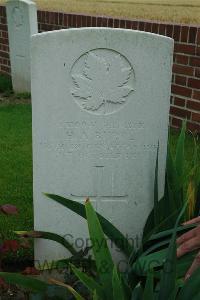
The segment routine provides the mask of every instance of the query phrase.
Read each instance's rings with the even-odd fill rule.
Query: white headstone
[[[86,245],[84,238],[88,237],[86,221],[62,206],[46,198],[42,193],[46,192],[61,195],[82,202],[89,196],[98,212],[111,221],[126,235],[132,239],[141,234],[146,219],[153,205],[154,176],[158,141],[160,145],[159,164],[159,195],[163,195],[167,143],[173,45],[173,39],[153,34],[129,30],[98,28],[84,28],[57,31],[39,34],[32,37],[32,88],[33,110],[33,156],[34,178],[34,207],[35,229],[54,232],[67,237],[76,246]],[[55,243],[39,239],[36,243],[36,260],[51,260],[66,257],[66,252],[63,247]]]
[[[37,17],[37,11],[35,3],[29,0],[10,0],[6,3],[7,21],[8,25],[9,41],[11,68],[13,88],[15,92],[30,92],[31,88],[30,62],[30,37],[38,32]]]

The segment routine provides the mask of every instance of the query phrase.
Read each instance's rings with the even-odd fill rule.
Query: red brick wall
[[[187,119],[187,125],[190,130],[200,132],[200,26],[194,25],[175,24],[161,23],[153,21],[148,21],[116,19],[107,17],[101,17],[81,15],[76,15],[54,12],[38,11],[38,21],[39,31],[46,31],[62,29],[63,28],[92,26],[107,27],[117,27],[144,31],[156,33],[170,37],[172,37],[175,41],[174,59],[171,102],[170,122],[173,127],[180,127],[183,119]],[[9,50],[5,7],[0,5],[0,72],[10,74]]]

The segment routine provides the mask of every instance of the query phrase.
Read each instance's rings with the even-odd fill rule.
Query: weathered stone
[[[27,0],[10,0],[6,3],[7,19],[8,23],[9,41],[10,52],[11,68],[13,88],[15,92],[21,93],[22,92],[30,92],[31,88],[30,65],[30,36],[38,32],[37,23],[37,12],[35,3],[31,1]]]
[[[148,33],[128,30],[97,28],[86,28],[82,29],[73,29],[39,34],[32,37],[32,82],[33,116],[33,150],[35,229],[55,232],[67,238],[77,247],[86,246],[87,230],[86,222],[74,213],[44,196],[42,192],[57,194],[82,202],[89,196],[97,211],[110,220],[126,235],[136,241],[136,237],[140,237],[146,219],[153,205],[154,174],[155,170],[157,147],[159,141],[159,196],[163,194],[168,131],[173,43],[172,39]],[[65,249],[52,242],[40,240],[36,242],[36,260],[50,260],[65,257],[66,253]]]

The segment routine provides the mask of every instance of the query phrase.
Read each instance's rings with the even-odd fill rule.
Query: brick
[[[187,108],[194,110],[200,111],[200,102],[198,101],[187,101]]]
[[[158,33],[159,29],[159,24],[155,23],[153,23],[152,26],[152,33]]]
[[[182,53],[187,54],[194,55],[196,51],[194,50],[196,50],[194,45],[183,44],[175,43],[175,45],[174,49],[175,53]]]
[[[195,89],[200,89],[200,79],[190,78],[188,80],[188,86]]]
[[[195,132],[198,133],[200,132],[200,125],[196,123],[195,125],[195,123],[187,122],[187,129],[190,131],[194,132],[195,134]]]
[[[54,14],[55,21],[55,25],[58,25],[59,23],[59,15],[56,11]]]
[[[65,14],[63,16],[63,25],[68,28],[68,16],[69,15]]]
[[[0,23],[5,24],[7,24],[7,20],[6,17],[1,17],[0,19]]]
[[[196,78],[200,78],[200,68],[196,68],[195,71],[195,76]]]
[[[41,11],[38,10],[37,13],[37,18],[38,22],[41,22]]]
[[[2,45],[2,49],[3,51],[8,53],[9,51],[9,46],[7,45]]]
[[[139,24],[139,22],[137,21],[133,21],[132,24],[132,29],[134,30],[138,30]]]
[[[2,37],[5,38],[9,39],[8,38],[8,32],[4,31],[2,33]]]
[[[182,26],[181,29],[181,39],[180,37],[181,41],[182,42],[188,43],[186,42],[188,42],[188,38],[189,28],[188,26]]]
[[[92,22],[92,26],[95,27],[96,27],[97,23],[97,18],[94,16],[93,15],[91,22]]]
[[[49,15],[49,22],[50,24],[54,24],[55,22],[55,13],[54,12],[50,12]]]
[[[131,20],[127,20],[126,23],[126,29],[132,29],[132,21]]]
[[[45,21],[48,25],[50,22],[49,23],[50,15],[50,14],[47,10],[45,13]]]
[[[192,93],[192,89],[186,87],[178,86],[179,85],[172,84],[172,93],[176,95],[187,97],[191,97]]]
[[[197,45],[200,45],[200,28],[198,28],[197,37]]]
[[[41,31],[41,25],[42,24],[38,23],[38,30],[39,34]]]
[[[6,73],[10,74],[11,71],[9,67],[2,65],[1,66],[1,70],[5,72]]]
[[[91,17],[92,16],[87,16],[86,21],[87,19],[87,27],[91,27],[92,26]]]
[[[185,109],[173,106],[171,106],[170,111],[171,114],[176,116],[179,117],[190,119],[191,113],[191,112]]]
[[[9,43],[8,38],[0,38],[0,43],[3,44],[8,45]]]
[[[181,74],[189,76],[193,76],[194,74],[194,68],[189,66],[180,65],[176,64],[174,64],[173,67],[173,72],[177,74]]]
[[[139,27],[138,30],[143,31],[144,31],[145,23],[140,21],[139,23]]]
[[[86,27],[87,25],[87,17],[86,16],[82,16],[82,27]],[[102,26],[100,23],[102,22],[102,18],[98,18],[98,23],[99,21],[98,25],[99,24],[98,26]]]
[[[58,18],[58,25],[63,25],[63,20],[64,18],[63,13],[59,13]]]
[[[0,51],[0,57],[5,58],[9,58],[9,54],[6,52]]]
[[[186,86],[187,78],[183,76],[176,75],[175,78],[175,83],[179,85]]]
[[[5,65],[8,65],[8,60],[7,59],[3,59],[3,62],[1,62]]]
[[[166,29],[166,25],[164,24],[159,24],[159,34],[161,35],[165,35]]]
[[[56,28],[57,30],[56,25],[48,24],[41,24],[40,28],[42,32],[43,31],[49,31],[56,30]]]
[[[105,17],[103,17],[102,20],[102,27],[107,27],[107,25],[108,19]]]
[[[174,105],[182,107],[186,106],[185,105],[185,101],[186,103],[185,99],[180,98],[176,97],[174,97]]]
[[[8,31],[8,29],[7,25],[3,24],[0,24],[0,30],[4,31]]]
[[[192,121],[199,122],[200,124],[200,113],[194,113],[193,111],[192,115],[192,119],[191,117]]]
[[[146,21],[144,30],[147,32],[152,32],[152,23],[147,22]]]
[[[173,38],[175,41],[179,41],[180,40],[180,36],[181,26],[179,25],[175,25],[174,28],[173,34]]]
[[[197,32],[197,27],[190,27],[189,32],[188,42],[191,43],[195,44],[196,40]]]
[[[188,65],[189,59],[189,57],[185,55],[179,54],[175,54],[175,59],[176,63],[186,65]]]
[[[109,27],[113,28],[114,22],[113,23],[113,18],[109,18],[108,21],[108,27]],[[92,21],[92,23],[93,23],[93,22]],[[129,23],[128,22],[128,24],[129,24]],[[126,25],[127,27],[127,24]],[[92,24],[92,26],[93,26],[93,25]],[[130,28],[131,28],[131,27],[130,26]]]
[[[82,27],[82,16],[80,15],[76,15],[76,27],[78,28]]]
[[[200,57],[190,57],[190,61],[189,62],[190,66],[200,67]]]
[[[174,118],[173,116],[172,120],[171,125],[172,123],[172,126],[179,128],[183,127],[182,126],[182,120],[180,119]]]
[[[41,17],[40,15],[41,19],[40,22],[43,23],[45,23],[45,11],[40,11]]]
[[[119,28],[120,27],[120,23],[118,19],[114,19],[114,28]]]
[[[120,28],[124,28],[122,29],[126,28],[126,24],[125,20],[121,20],[120,23]]]
[[[0,6],[0,15],[4,17],[6,17],[6,7],[4,6]]]
[[[173,25],[167,25],[166,28],[166,36],[171,37],[173,37]]]

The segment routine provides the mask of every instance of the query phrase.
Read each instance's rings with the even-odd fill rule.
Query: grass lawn
[[[19,210],[19,215],[7,217],[0,214],[0,230],[9,238],[13,238],[12,230],[24,230],[33,228],[32,191],[32,146],[31,123],[31,105],[26,104],[22,105],[0,105],[0,204],[10,203],[16,205]]]
[[[62,11],[70,13],[82,13],[96,15],[103,15],[127,18],[148,19],[155,20],[170,21],[183,23],[187,23],[200,24],[200,0],[189,0],[191,1],[183,0],[35,0],[36,3],[39,9],[59,11]],[[0,3],[5,3],[5,0],[0,0]]]

